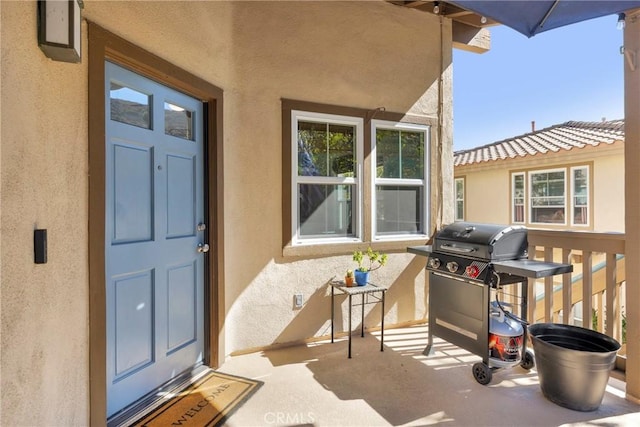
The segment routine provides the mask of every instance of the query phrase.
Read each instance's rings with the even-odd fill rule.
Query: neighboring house
[[[530,228],[568,229],[605,232],[610,231],[625,232],[624,165],[624,120],[596,122],[581,122],[571,121],[479,147],[454,153],[455,213],[456,220],[524,225]]]
[[[390,253],[389,263],[373,279],[392,286],[387,295],[386,324],[404,324],[426,319],[424,270],[405,247],[425,242],[436,225],[452,220],[452,181],[452,48],[462,47],[451,19],[384,2],[109,2],[85,0],[81,32],[82,60],[76,64],[47,59],[37,44],[37,2],[0,2],[2,36],[1,245],[1,425],[101,425],[151,391],[202,363],[217,368],[230,354],[327,336],[329,328],[328,282],[353,267],[352,250],[369,246]],[[47,230],[46,263],[34,263],[34,229]],[[456,28],[478,31],[482,17],[467,13],[463,19],[479,23],[476,29],[457,22]],[[295,294],[303,294],[303,307],[294,307]],[[378,314],[366,324],[378,326]]]

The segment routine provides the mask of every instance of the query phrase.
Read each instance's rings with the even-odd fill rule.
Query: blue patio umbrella
[[[545,1],[499,0],[495,1],[475,0],[456,0],[448,2],[498,22],[530,37],[545,31],[583,21],[613,14],[619,14],[631,9],[640,8],[640,1],[630,0],[617,1],[613,0],[557,0]]]

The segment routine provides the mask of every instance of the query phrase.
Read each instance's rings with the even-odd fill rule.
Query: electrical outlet
[[[303,294],[301,293],[298,293],[294,294],[294,307],[297,308],[301,308],[303,305]]]

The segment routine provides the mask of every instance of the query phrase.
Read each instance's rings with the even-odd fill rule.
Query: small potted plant
[[[346,286],[350,287],[354,286],[354,274],[353,270],[349,269],[346,272],[345,278],[345,282]]]
[[[385,265],[387,261],[387,254],[381,254],[377,251],[373,251],[371,247],[368,247],[367,251],[363,252],[359,250],[354,251],[353,256],[353,260],[358,264],[358,268],[355,271],[355,280],[359,287],[366,285],[369,279],[369,273]]]

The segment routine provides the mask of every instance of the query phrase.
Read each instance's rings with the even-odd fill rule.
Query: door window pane
[[[376,221],[377,233],[381,235],[390,234],[409,234],[424,233],[422,220],[423,216],[422,206],[424,206],[423,193],[423,187],[411,186],[378,186],[376,188]]]
[[[299,184],[298,189],[299,205],[298,203],[299,236],[306,238],[339,237],[354,237],[355,211],[353,207],[353,185],[345,185]]]
[[[194,112],[174,104],[168,102],[164,102],[165,134],[192,141],[194,140]]]
[[[111,120],[120,122],[147,129],[151,129],[152,124],[151,120],[152,114],[151,115],[152,96],[112,81],[110,84],[110,89],[109,93],[110,99],[110,114]]]

